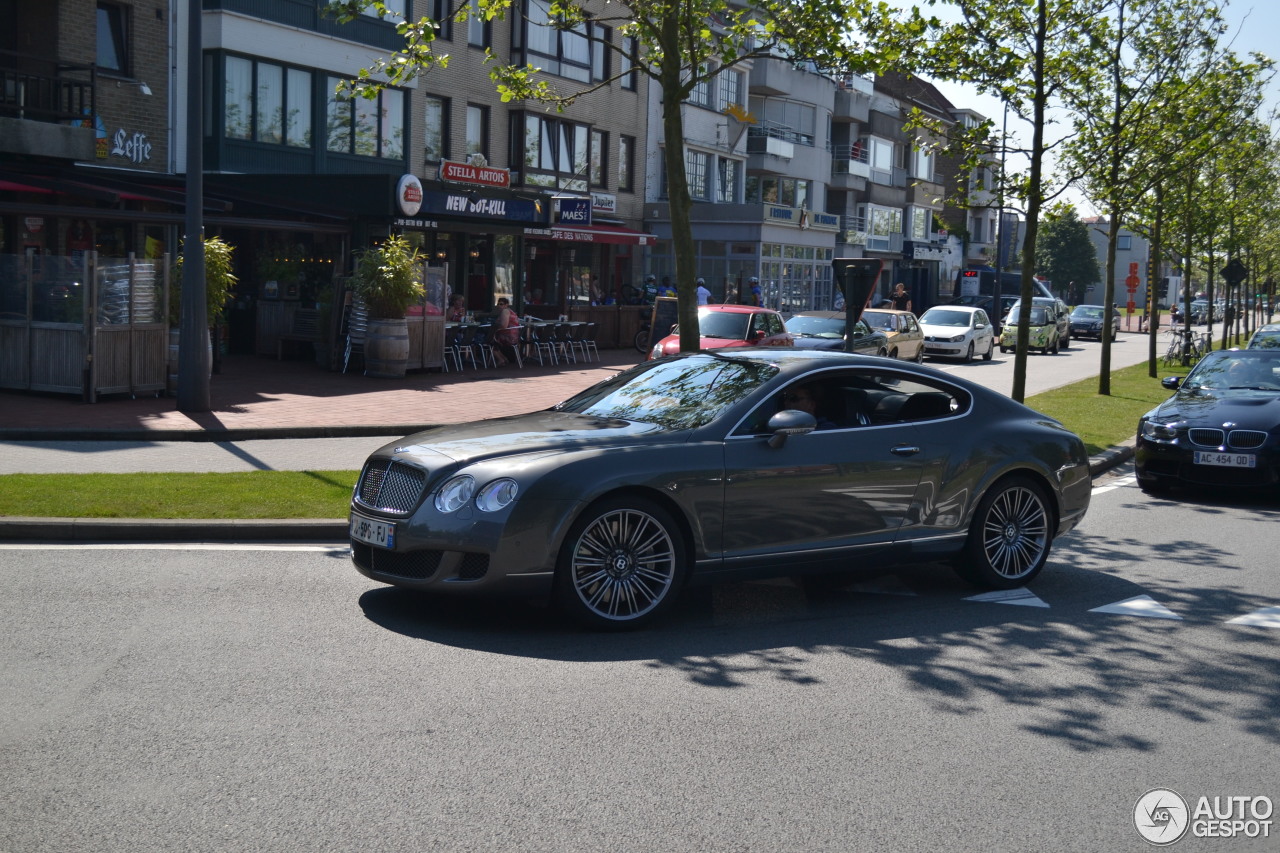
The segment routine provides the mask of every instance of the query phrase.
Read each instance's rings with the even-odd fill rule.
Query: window
[[[709,200],[709,173],[710,154],[689,149],[686,153],[686,175],[689,193],[693,200]]]
[[[932,180],[933,174],[933,157],[932,153],[925,149],[920,147],[912,148],[912,177],[925,180]]]
[[[483,106],[468,104],[466,112],[465,140],[466,144],[465,153],[467,157],[478,154],[488,159],[488,108]]]
[[[929,208],[909,207],[910,215],[910,239],[917,241],[927,241],[929,237],[929,226],[932,212]]]
[[[797,144],[814,146],[817,124],[817,108],[812,104],[778,98],[753,98],[751,111],[757,118],[759,123],[756,132],[783,139]]]
[[[600,188],[607,188],[607,181],[608,133],[593,129],[591,133],[590,170],[590,182],[592,186]]]
[[[448,158],[449,154],[448,146],[449,130],[448,124],[449,100],[428,95],[425,99],[425,139],[424,159],[429,163],[435,163]]]
[[[479,0],[469,0],[467,25],[468,29],[468,44],[475,47],[484,48],[490,46],[490,22],[485,19],[479,4]]]
[[[285,141],[287,145],[307,148],[311,147],[312,115],[312,73],[290,67],[287,71],[285,118]]]
[[[225,63],[224,90],[224,134],[227,138],[238,139],[252,139],[253,101],[253,61],[241,57],[227,56]]]
[[[404,115],[404,94],[402,90],[384,89],[374,100],[339,93],[335,90],[342,78],[327,77],[330,92],[326,110],[327,138],[326,145],[327,151],[388,159],[403,159]]]
[[[716,200],[721,203],[734,203],[738,201],[738,178],[741,168],[741,163],[736,160],[721,158],[718,163],[719,168]]]
[[[550,13],[548,0],[528,0],[526,12],[525,47],[530,56],[529,61],[548,73],[584,82],[590,79],[593,67],[591,58],[593,51],[604,50],[603,46],[593,45],[588,38],[587,24],[577,24],[570,28],[558,28]]]
[[[634,137],[624,135],[620,135],[618,153],[618,179],[617,190],[631,192],[634,188],[633,178],[634,172],[634,165],[633,161],[635,145]]]
[[[695,105],[708,108],[712,107],[711,97],[712,85],[715,79],[704,76],[699,82],[695,84],[688,97],[687,102]],[[706,69],[702,69],[704,74],[708,73]]]
[[[224,63],[224,97],[223,134],[226,138],[256,141],[269,144],[309,148],[312,141],[312,74],[308,71],[236,56],[226,56]]]
[[[621,70],[620,81],[622,89],[634,90],[637,88],[637,81],[638,73],[635,69],[638,54],[636,37],[626,36],[623,40],[623,49],[620,55]]]
[[[406,14],[406,0],[382,0],[387,10],[386,19],[394,21],[403,21]],[[378,17],[378,13],[372,8],[362,8],[361,14],[373,17]]]
[[[96,21],[97,30],[96,63],[99,68],[125,74],[130,73],[131,59],[129,53],[128,8],[113,3],[99,2],[97,6]]]
[[[812,207],[811,201],[814,197],[812,182],[804,180],[766,176],[753,176],[748,180],[747,201],[754,203],[775,204],[806,208]]]
[[[523,164],[525,170],[524,183],[531,185],[585,191],[588,187],[588,171],[590,163],[589,126],[532,113],[513,114],[516,129],[523,123],[523,132],[512,132],[512,144],[517,147],[512,160]]]
[[[610,68],[609,58],[612,51],[608,47],[612,42],[612,28],[596,23],[591,23],[590,28],[592,39],[590,46],[591,56],[591,80],[596,81],[602,81],[608,77]]]
[[[719,100],[718,109],[723,112],[727,107],[741,105],[742,82],[743,76],[742,72],[730,70],[722,72],[718,78],[719,90]]]
[[[452,41],[452,16],[454,9],[452,0],[428,0],[429,16],[437,26],[436,34],[437,40]]]
[[[1131,250],[1131,245],[1132,239],[1131,235],[1117,235],[1117,243],[1116,248],[1120,251],[1127,251]]]

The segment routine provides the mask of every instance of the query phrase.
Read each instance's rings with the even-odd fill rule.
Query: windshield
[[[873,328],[892,331],[896,328],[895,323],[895,315],[882,312],[872,311],[868,311],[863,314],[862,319],[866,321],[869,326]]]
[[[1280,358],[1274,354],[1258,350],[1212,352],[1200,361],[1183,382],[1183,387],[1198,388],[1256,390],[1272,390],[1280,393]]]
[[[1083,319],[1094,320],[1103,318],[1103,311],[1101,307],[1087,306],[1080,306],[1073,310],[1071,317],[1077,319]]]
[[[709,423],[731,406],[771,379],[778,371],[775,366],[758,362],[704,354],[680,358],[662,359],[637,366],[597,384],[555,407],[558,411],[655,424],[671,430],[693,429]]]
[[[699,314],[699,330],[701,336],[706,337],[739,340],[746,340],[748,325],[752,314],[744,313],[718,312],[706,311]]]
[[[1030,318],[1030,325],[1043,325],[1047,323],[1047,312],[1043,309],[1033,307]]]
[[[919,319],[922,324],[941,326],[962,327],[966,328],[970,326],[972,315],[969,311],[960,311],[941,308],[931,308]]]
[[[787,321],[786,326],[787,331],[797,336],[804,337],[816,337],[836,339],[844,337],[844,318],[837,319],[807,316],[796,316]]]

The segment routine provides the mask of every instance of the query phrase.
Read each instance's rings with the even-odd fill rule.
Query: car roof
[[[935,309],[955,310],[964,311],[971,313],[978,311],[986,311],[984,306],[952,304],[935,305],[926,310],[925,314]]]
[[[699,312],[730,313],[759,314],[778,314],[775,310],[763,307],[731,304],[713,304],[709,305],[698,306]]]
[[[840,319],[845,317],[845,311],[807,311],[803,312],[798,312],[792,315],[790,319],[803,318]]]
[[[914,315],[914,312],[904,310],[875,308],[869,308],[864,310],[863,315],[870,313],[876,313],[900,315]]]

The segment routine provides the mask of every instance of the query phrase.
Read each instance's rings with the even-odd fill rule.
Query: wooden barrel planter
[[[407,367],[410,346],[407,322],[403,317],[399,319],[369,319],[364,350],[365,376],[384,378],[400,378],[405,376]]]

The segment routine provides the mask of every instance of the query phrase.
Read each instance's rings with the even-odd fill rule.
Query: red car
[[[777,311],[760,307],[729,304],[699,306],[698,311],[700,336],[699,348],[703,350],[753,346],[794,346],[794,338],[786,329],[781,315]],[[672,333],[655,344],[649,355],[650,359],[679,353],[679,329],[673,326]]]

